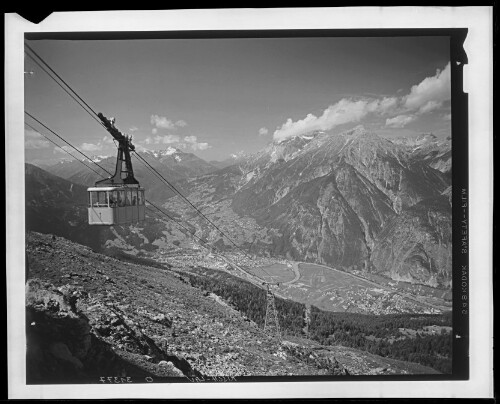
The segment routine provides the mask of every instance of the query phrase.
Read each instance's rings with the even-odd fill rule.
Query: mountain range
[[[142,151],[136,153],[141,157],[163,176],[170,181],[178,181],[182,179],[198,176],[215,171],[219,168],[211,164],[191,153],[186,153],[173,147],[169,147],[164,150],[152,151]],[[97,180],[107,177],[115,172],[116,156],[94,156],[89,159],[81,159],[88,165],[92,166],[100,175],[92,171],[76,160],[69,160],[61,161],[53,165],[41,167],[51,173],[66,179],[72,182],[86,186],[93,186]],[[161,201],[174,194],[169,189],[164,187],[160,180],[151,172],[150,168],[132,153],[132,159],[135,177],[140,180],[142,186],[148,189],[148,198],[154,201]],[[96,162],[99,166],[92,164]]]
[[[411,138],[402,136],[386,138],[359,127],[340,133],[316,131],[275,143],[252,155],[240,155],[220,164],[208,163],[192,154],[171,148],[161,151],[140,153],[153,167],[176,186],[196,206],[207,215],[239,245],[254,254],[319,263],[351,271],[382,275],[393,279],[447,288],[451,286],[451,139],[441,139],[429,133]],[[231,245],[134,157],[134,173],[146,190],[148,199],[157,202],[189,222],[201,235],[219,248],[228,249]],[[90,186],[98,177],[79,162],[61,162],[44,169],[73,183]],[[168,244],[170,238],[157,229],[147,240],[151,244],[160,239]],[[107,169],[114,172],[114,157],[98,162]],[[27,206],[31,209],[34,198],[27,199]],[[33,186],[33,192],[41,192],[41,186]]]

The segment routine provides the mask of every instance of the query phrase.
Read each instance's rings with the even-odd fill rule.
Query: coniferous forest
[[[286,335],[305,336],[324,345],[340,345],[355,348],[385,357],[417,363],[434,368],[442,373],[451,373],[452,334],[448,331],[452,324],[451,312],[440,315],[432,314],[398,314],[377,316],[354,313],[345,313],[325,311],[311,305],[309,323],[305,335],[305,305],[297,302],[276,297],[275,301],[282,333]],[[266,291],[249,282],[224,272],[205,268],[198,268],[188,274],[189,280],[192,285],[208,292],[216,294],[259,326],[263,327],[265,319],[266,301]],[[425,327],[434,326],[434,332],[427,332]]]
[[[434,335],[423,332],[424,327],[435,325],[445,327],[451,327],[452,323],[451,312],[443,315],[422,315],[400,314],[376,316],[353,313],[339,313],[324,311],[312,306],[311,311],[311,322],[309,328],[309,337],[325,345],[342,345],[364,350],[377,355],[407,361],[419,363],[433,368],[443,373],[451,373],[451,362],[452,338],[451,333],[442,329]],[[406,336],[400,329],[415,330],[413,338]]]

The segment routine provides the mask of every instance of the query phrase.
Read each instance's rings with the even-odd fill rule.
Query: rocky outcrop
[[[451,288],[452,232],[451,209],[447,195],[422,201],[406,210],[400,215],[392,219],[378,236],[371,256],[371,260],[374,266],[373,270],[384,274],[398,280],[420,283],[435,287]]]
[[[368,251],[364,242],[362,225],[359,219],[337,188],[334,175],[317,179],[297,187],[284,198],[269,208],[260,218],[260,222],[269,227],[276,227],[283,236],[273,239],[274,252],[279,255],[284,255],[291,259],[298,260],[302,259],[327,263],[336,262],[340,265],[350,266],[368,257]]]
[[[292,342],[285,341],[282,346],[284,350],[280,351],[282,355],[290,355],[318,367],[318,368],[327,370],[326,374],[339,376],[344,375],[349,375],[349,371],[340,363],[337,360],[331,353],[324,349],[313,349],[309,347],[304,347]]]
[[[35,382],[39,380],[64,377],[68,375],[82,376],[90,376],[93,369],[86,368],[84,363],[91,354],[92,340],[90,332],[90,327],[86,318],[75,311],[73,295],[67,295],[48,284],[43,284],[38,280],[29,280],[26,286],[26,317],[28,347],[27,358],[27,381]],[[103,357],[106,353],[105,348],[100,353]]]
[[[27,348],[27,383],[55,383],[84,381],[99,382],[101,377],[169,377],[186,377],[183,373],[173,362],[185,368],[187,375],[194,376],[201,375],[192,370],[187,362],[183,363],[175,357],[166,357],[145,335],[139,336],[133,329],[123,330],[125,335],[128,332],[142,348],[148,352],[161,357],[156,366],[151,361],[152,357],[142,356],[125,352],[116,351],[116,345],[108,343],[101,335],[107,333],[116,335],[124,324],[118,316],[111,319],[102,318],[101,324],[92,324],[84,313],[88,294],[77,288],[66,286],[57,288],[48,282],[43,282],[38,279],[30,279],[26,285],[26,322]]]
[[[451,175],[451,137],[447,137],[443,139],[438,138],[432,134],[420,135],[411,148],[411,156],[412,160],[426,163],[431,167],[449,176]]]

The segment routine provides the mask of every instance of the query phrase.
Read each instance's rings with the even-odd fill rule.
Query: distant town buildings
[[[396,288],[398,282],[388,282],[386,287],[381,286],[369,288],[362,287],[355,281],[351,285],[334,288],[330,287],[322,290],[297,280],[295,283],[280,285],[279,290],[280,295],[295,300],[316,305],[324,309],[335,311],[345,311],[368,314],[379,315],[406,313],[431,314],[441,314],[440,310],[424,304],[420,304],[416,301],[406,297]],[[154,259],[166,263],[178,268],[189,267],[201,267],[230,272],[236,276],[247,279],[248,275],[234,267],[231,263],[251,272],[252,269],[269,266],[275,264],[283,264],[289,272],[293,264],[288,260],[254,256],[249,257],[241,253],[229,252],[224,253],[225,259],[213,252],[202,249],[186,251],[180,247],[177,251],[159,249],[155,254]]]

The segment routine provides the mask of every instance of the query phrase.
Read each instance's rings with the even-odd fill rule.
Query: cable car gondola
[[[121,225],[141,222],[145,220],[145,191],[134,177],[130,154],[135,148],[131,141],[131,137],[123,134],[114,126],[114,118],[108,119],[99,112],[98,116],[101,120],[108,131],[118,143],[118,149],[115,173],[110,177],[96,182],[94,187],[88,187],[88,219],[89,225]]]

